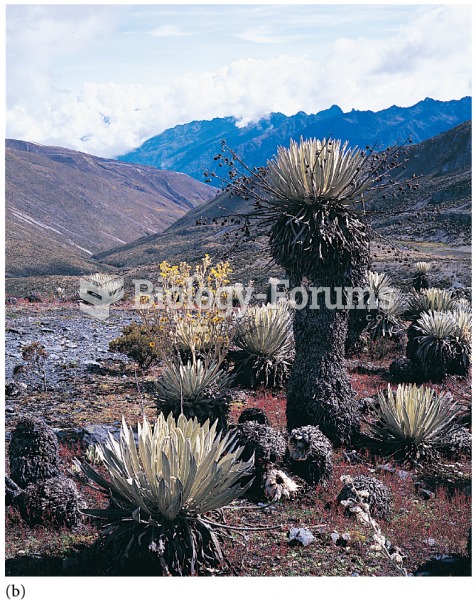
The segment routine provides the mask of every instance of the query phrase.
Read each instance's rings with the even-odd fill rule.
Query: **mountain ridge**
[[[6,276],[24,276],[54,274],[74,275],[97,269],[90,257],[96,253],[166,229],[174,220],[216,194],[216,190],[183,174],[97,157],[73,150],[18,140],[6,140],[5,158],[6,242]]]
[[[468,246],[471,242],[471,122],[467,121],[424,142],[408,147],[408,162],[405,172],[398,176],[401,180],[411,177],[414,172],[418,176],[419,186],[417,190],[408,190],[403,197],[394,198],[390,195],[386,198],[381,194],[368,204],[371,227],[379,234],[400,240],[443,243],[458,246]],[[133,270],[147,269],[154,270],[161,260],[196,262],[207,252],[216,259],[223,249],[223,233],[233,229],[219,223],[223,215],[247,213],[251,207],[244,200],[223,191],[215,197],[181,217],[162,233],[135,241],[125,246],[98,254],[94,258],[104,265]],[[255,263],[262,262],[268,254],[266,240],[262,237],[235,249],[235,260],[242,265],[241,277],[248,270],[253,272]],[[218,219],[218,225],[213,225],[213,219]],[[415,228],[415,218],[419,224]]]
[[[204,171],[213,171],[215,164],[213,158],[221,149],[221,140],[226,139],[228,146],[238,153],[249,166],[262,166],[274,154],[279,145],[288,145],[291,138],[330,137],[345,139],[353,146],[365,147],[369,145],[388,146],[412,136],[413,142],[418,143],[439,134],[471,118],[471,97],[464,97],[459,100],[441,101],[427,98],[410,107],[399,107],[395,105],[380,111],[362,111],[353,109],[346,113],[336,105],[310,115],[302,111],[288,117],[281,113],[272,113],[256,122],[238,128],[236,119],[232,117],[216,118],[204,121],[194,121],[171,128],[145,141],[140,147],[116,158],[135,164],[143,164],[180,171],[202,180]]]

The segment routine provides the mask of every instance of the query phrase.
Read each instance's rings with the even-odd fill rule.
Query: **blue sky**
[[[274,111],[293,114],[301,110],[312,114],[337,103],[342,109],[380,110],[392,105],[409,106],[428,96],[445,101],[471,94],[471,10],[469,5],[397,4],[240,4],[187,4],[82,4],[9,4],[6,15],[7,101],[6,136],[69,147],[102,156],[113,156],[131,149],[169,127],[197,119],[233,116],[243,125]]]

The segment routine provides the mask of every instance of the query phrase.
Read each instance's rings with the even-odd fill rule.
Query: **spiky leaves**
[[[424,261],[420,261],[415,264],[415,270],[413,275],[412,282],[413,286],[417,292],[423,289],[427,289],[430,287],[428,277],[427,275],[431,268],[430,264]]]
[[[281,386],[287,378],[294,355],[294,343],[292,327],[293,315],[287,303],[282,302],[274,305],[270,304],[248,308],[237,324],[234,342],[238,350],[230,354],[231,358],[235,360],[235,367],[241,384],[253,387],[262,384],[266,386]]]
[[[379,404],[376,410],[377,422],[370,424],[370,433],[379,443],[386,454],[399,454],[400,456],[418,459],[432,453],[436,446],[441,446],[452,433],[460,427],[459,419],[460,409],[448,393],[436,394],[433,389],[414,385],[398,385],[395,395],[389,385],[387,393],[379,392]]]
[[[105,479],[86,463],[80,466],[92,481],[109,493],[113,506],[110,510],[88,511],[91,515],[101,517],[112,523],[104,532],[103,541],[107,544],[114,543],[120,564],[132,547],[137,551],[136,557],[155,558],[157,574],[194,574],[219,563],[223,557],[213,523],[205,514],[220,509],[245,493],[251,483],[243,484],[243,478],[250,477],[254,461],[240,462],[241,448],[237,449],[234,437],[229,434],[222,436],[216,432],[216,423],[200,425],[196,420],[188,420],[182,415],[175,421],[171,415],[166,419],[161,414],[153,426],[145,419],[138,427],[138,443],[136,444],[133,430],[123,422],[119,441],[111,437],[101,448],[104,464],[110,479]]]
[[[360,248],[365,254],[368,244],[366,228],[353,214],[353,208],[362,195],[374,182],[368,170],[368,158],[358,149],[350,150],[338,140],[301,140],[300,144],[292,140],[289,148],[280,147],[274,159],[268,162],[268,184],[270,196],[269,202],[276,215],[270,236],[271,253],[277,262],[298,279],[305,277],[313,278],[320,265],[332,261],[348,264],[356,259]]]
[[[407,316],[410,320],[415,321],[420,317],[422,313],[430,311],[450,311],[457,307],[457,301],[451,291],[437,288],[430,288],[413,293],[409,299]]]
[[[424,378],[439,382],[447,374],[465,375],[468,371],[471,363],[471,314],[462,310],[452,312],[445,312],[431,311],[423,313],[416,323],[412,326],[407,347],[407,353],[410,359],[421,368]]]
[[[387,275],[371,271],[368,271],[367,275],[368,281],[369,293],[366,299],[367,309],[367,313],[366,317],[367,325],[366,329],[369,333],[372,339],[383,337],[393,338],[398,336],[404,331],[405,327],[403,317],[407,307],[405,298],[402,292],[391,286],[391,280]]]
[[[165,366],[160,377],[155,384],[157,392],[156,402],[159,412],[166,414],[172,413],[176,419],[182,413],[188,418],[198,417],[199,422],[203,423],[208,419],[219,420],[220,428],[226,428],[226,416],[228,412],[228,404],[227,391],[232,380],[224,371],[219,368],[219,364],[215,362],[208,364],[200,359],[193,362],[189,362],[185,365],[170,361]]]
[[[355,203],[357,198],[372,185],[372,179],[365,167],[368,158],[358,148],[348,149],[348,143],[330,139],[326,140],[311,139],[305,140],[301,137],[300,144],[292,140],[289,148],[279,147],[275,158],[268,162],[268,183],[274,194],[271,202],[290,212],[297,206],[307,205],[314,206],[326,203],[333,203],[347,206]]]

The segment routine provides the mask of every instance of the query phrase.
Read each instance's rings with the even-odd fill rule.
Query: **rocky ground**
[[[404,565],[409,574],[451,576],[471,574],[467,551],[468,532],[471,522],[471,460],[466,455],[445,461],[451,476],[437,479],[430,473],[418,473],[388,460],[342,449],[333,452],[334,475],[327,485],[308,490],[295,500],[279,503],[265,510],[245,501],[246,511],[229,511],[227,522],[238,527],[266,525],[273,529],[247,534],[246,538],[227,541],[225,551],[237,576],[397,576],[402,575],[389,560],[372,552],[373,532],[344,515],[335,499],[341,487],[341,474],[377,476],[392,492],[392,513],[389,520],[381,523],[384,534],[405,553]],[[127,358],[108,352],[108,345],[135,316],[134,311],[126,308],[113,308],[108,321],[99,321],[83,314],[75,304],[30,304],[20,301],[6,308],[6,376],[8,381],[6,403],[6,441],[21,415],[40,416],[55,429],[60,439],[63,470],[70,477],[73,455],[83,460],[88,444],[103,440],[108,431],[117,430],[122,414],[130,425],[139,421],[144,411],[150,420],[155,417],[153,382],[159,373],[157,368],[141,374]],[[55,531],[42,527],[28,528],[10,506],[6,519],[6,575],[107,575],[107,571],[95,561],[90,548],[97,536],[97,527],[88,522],[75,531]],[[378,390],[387,388],[388,363],[402,350],[384,344],[348,361],[349,374],[357,396],[371,402]],[[243,407],[263,408],[274,427],[285,431],[285,395],[264,390],[237,390],[231,409],[230,420],[235,423]],[[48,354],[45,364],[47,391],[40,375],[26,368],[21,349],[35,341],[43,345]],[[449,390],[469,412],[471,403],[470,378],[452,377],[435,388]],[[291,528],[307,528],[315,538],[309,546],[297,546],[289,542]],[[77,483],[89,506],[98,506],[107,501],[78,479]]]
[[[5,353],[5,375],[8,386],[5,406],[7,435],[21,415],[39,416],[56,429],[67,432],[81,428],[98,429],[100,425],[117,425],[122,414],[117,412],[118,402],[123,414],[139,419],[142,404],[150,401],[144,388],[144,379],[140,376],[141,386],[133,364],[125,356],[108,352],[109,342],[120,334],[123,328],[135,318],[134,311],[112,309],[110,318],[102,322],[81,312],[77,305],[38,305],[18,304],[7,308],[6,314]],[[47,390],[44,390],[43,376],[36,367],[28,364],[22,359],[22,348],[38,341],[47,351],[44,367]]]

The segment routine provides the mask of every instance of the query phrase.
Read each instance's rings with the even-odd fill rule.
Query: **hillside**
[[[375,231],[394,240],[434,247],[438,244],[467,247],[471,242],[471,122],[466,122],[423,143],[408,147],[408,160],[405,170],[401,172],[400,178],[410,177],[413,173],[419,176],[419,190],[407,190],[403,196],[385,198],[378,196],[367,206],[369,210],[368,217]],[[218,196],[183,216],[163,233],[138,240],[128,245],[98,254],[96,258],[105,265],[123,268],[136,272],[154,272],[160,260],[196,262],[207,252],[214,257],[224,257],[229,247],[223,236],[227,232],[233,234],[232,227],[221,226],[220,218],[228,214],[248,212],[249,208],[247,202],[222,191]],[[256,277],[269,272],[266,239],[263,235],[254,240],[237,244],[230,253],[235,271],[241,278]],[[197,221],[211,220],[218,218],[218,224],[197,225]]]
[[[55,274],[75,275],[97,269],[90,257],[94,254],[164,230],[182,215],[215,195],[216,190],[183,174],[96,157],[68,149],[44,146],[17,140],[6,140],[5,166],[6,228],[6,276],[14,277]]]
[[[368,145],[387,146],[406,139],[411,135],[415,144],[442,133],[471,118],[471,98],[466,97],[459,100],[444,102],[428,98],[411,107],[405,108],[394,106],[378,112],[353,110],[345,114],[337,105],[312,115],[301,112],[289,117],[279,113],[274,113],[256,122],[240,129],[233,118],[216,118],[210,121],[196,121],[169,129],[145,142],[137,149],[121,156],[119,160],[187,173],[200,181],[204,181],[203,172],[215,169],[216,165],[213,158],[221,149],[220,143],[223,138],[250,166],[262,166],[274,154],[279,145],[288,145],[290,138],[331,137],[349,140],[350,144],[364,147]],[[215,180],[211,183],[219,186]]]

